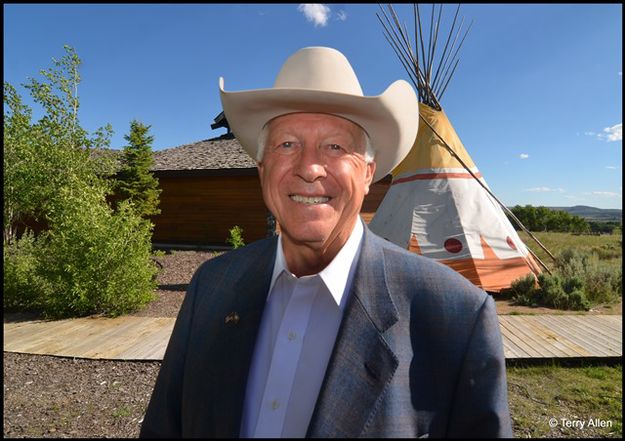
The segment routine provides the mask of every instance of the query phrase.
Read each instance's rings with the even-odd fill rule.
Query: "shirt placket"
[[[271,362],[255,432],[255,437],[276,437],[281,436],[284,426],[291,392],[303,346],[304,335],[307,328],[316,291],[318,286],[317,282],[318,276],[313,278],[297,279],[294,283],[294,287],[281,322],[273,351]]]

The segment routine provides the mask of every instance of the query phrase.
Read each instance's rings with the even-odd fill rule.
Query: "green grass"
[[[622,366],[587,366],[570,367],[554,364],[535,366],[512,366],[507,368],[508,390],[514,437],[569,437],[578,438],[601,437],[622,437]],[[555,427],[550,427],[550,420],[558,422]],[[580,426],[583,421],[586,427]],[[601,423],[607,427],[600,427]]]
[[[574,235],[570,233],[544,232],[531,232],[555,257],[563,250],[567,248],[572,248],[590,252],[594,251],[598,254],[601,261],[607,262],[611,265],[620,267],[622,260],[622,234],[604,235]],[[548,255],[527,233],[520,231],[519,235],[522,241],[549,267],[553,268],[553,261]]]
[[[121,406],[121,407],[114,410],[112,414],[113,417],[120,418],[131,416],[132,412],[127,406]]]

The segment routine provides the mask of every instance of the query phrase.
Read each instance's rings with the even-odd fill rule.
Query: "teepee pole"
[[[448,54],[447,52],[449,47],[449,43],[452,35],[454,31],[460,7],[460,5],[458,5],[453,21],[450,32],[448,34],[444,49],[440,58],[440,62],[438,64],[437,69],[434,75],[434,80],[432,85],[432,89],[436,91],[436,83],[439,78],[439,74],[441,71],[441,69],[445,64]],[[451,48],[449,52],[451,54]]]
[[[535,240],[540,247],[555,261],[557,260],[550,251],[528,230],[514,214],[514,213],[505,206],[479,179],[470,169],[466,164],[453,150],[444,139],[422,115],[419,115],[421,119],[443,143],[446,148],[452,155],[455,159],[459,161],[462,165],[471,175],[488,193],[517,223],[531,238]],[[551,275],[551,272],[545,264],[532,253],[536,258]]]
[[[411,78],[413,83],[421,95],[423,89],[423,85],[419,77],[419,69],[414,69],[415,75],[412,74],[413,72],[409,66],[413,61],[414,59],[406,48],[406,44],[402,45],[400,36],[398,36],[391,24],[390,20],[383,9],[381,7],[381,11],[388,24],[388,28],[378,13],[375,14],[386,32],[385,37],[393,49]]]
[[[551,275],[553,275],[553,273],[551,271],[542,261],[529,247],[526,247],[529,253],[531,253],[531,254],[535,260],[539,262],[544,269]],[[534,272],[533,270],[530,265],[530,267],[532,270],[532,272]]]
[[[419,95],[419,101],[437,110],[442,110],[439,101],[446,90],[455,72],[459,62],[458,54],[472,26],[473,21],[469,25],[456,48],[456,43],[461,34],[464,21],[463,17],[454,36],[454,31],[460,6],[459,4],[438,65],[432,78],[432,72],[434,63],[442,12],[442,4],[439,10],[438,17],[435,23],[435,5],[432,6],[427,51],[424,43],[422,22],[418,3],[413,3],[413,13],[415,25],[415,52],[413,53],[407,28],[401,26],[399,18],[391,4],[387,5],[391,18],[380,4],[380,9],[386,21],[386,25],[380,16],[376,14],[386,33],[385,37],[390,44],[415,85]],[[442,142],[445,147],[450,153],[488,193],[517,224],[524,231],[556,262],[555,257],[487,187],[469,168],[425,118],[419,115],[423,121]],[[528,246],[528,250],[535,259],[551,274],[550,270]],[[453,34],[453,40],[449,46]]]

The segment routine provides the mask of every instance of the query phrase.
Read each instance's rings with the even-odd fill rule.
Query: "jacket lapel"
[[[377,402],[382,399],[385,386],[392,378],[398,365],[398,360],[383,337],[383,333],[398,320],[398,314],[386,285],[384,257],[381,240],[372,234],[365,225],[365,232],[352,288],[325,377],[307,434],[310,437],[355,437],[361,434],[367,422],[374,414]]]
[[[214,435],[218,437],[237,437],[239,433],[248,375],[272,273],[275,258],[276,240],[267,240],[268,245],[250,258],[247,265],[239,265],[235,268],[231,268],[232,274],[227,274],[226,280],[235,280],[231,288],[236,294],[232,301],[222,305],[219,312],[221,329],[214,334],[221,336],[211,351],[218,363],[213,363],[214,369],[212,378],[219,379],[219,384],[214,384],[213,394],[210,400],[214,403],[212,424],[215,429]],[[222,298],[227,298],[226,292]]]

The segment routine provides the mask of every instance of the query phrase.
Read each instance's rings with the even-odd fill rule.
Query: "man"
[[[299,50],[286,61],[272,89],[225,93],[220,79],[222,104],[231,128],[246,151],[257,159],[263,199],[280,224],[280,237],[265,239],[205,262],[194,275],[179,313],[142,427],[142,437],[486,437],[511,436],[502,345],[493,299],[449,268],[399,248],[371,233],[358,215],[371,183],[384,177],[406,156],[414,141],[418,125],[418,101],[409,83],[397,80],[381,96],[365,97],[347,59],[335,49],[315,47]]]

